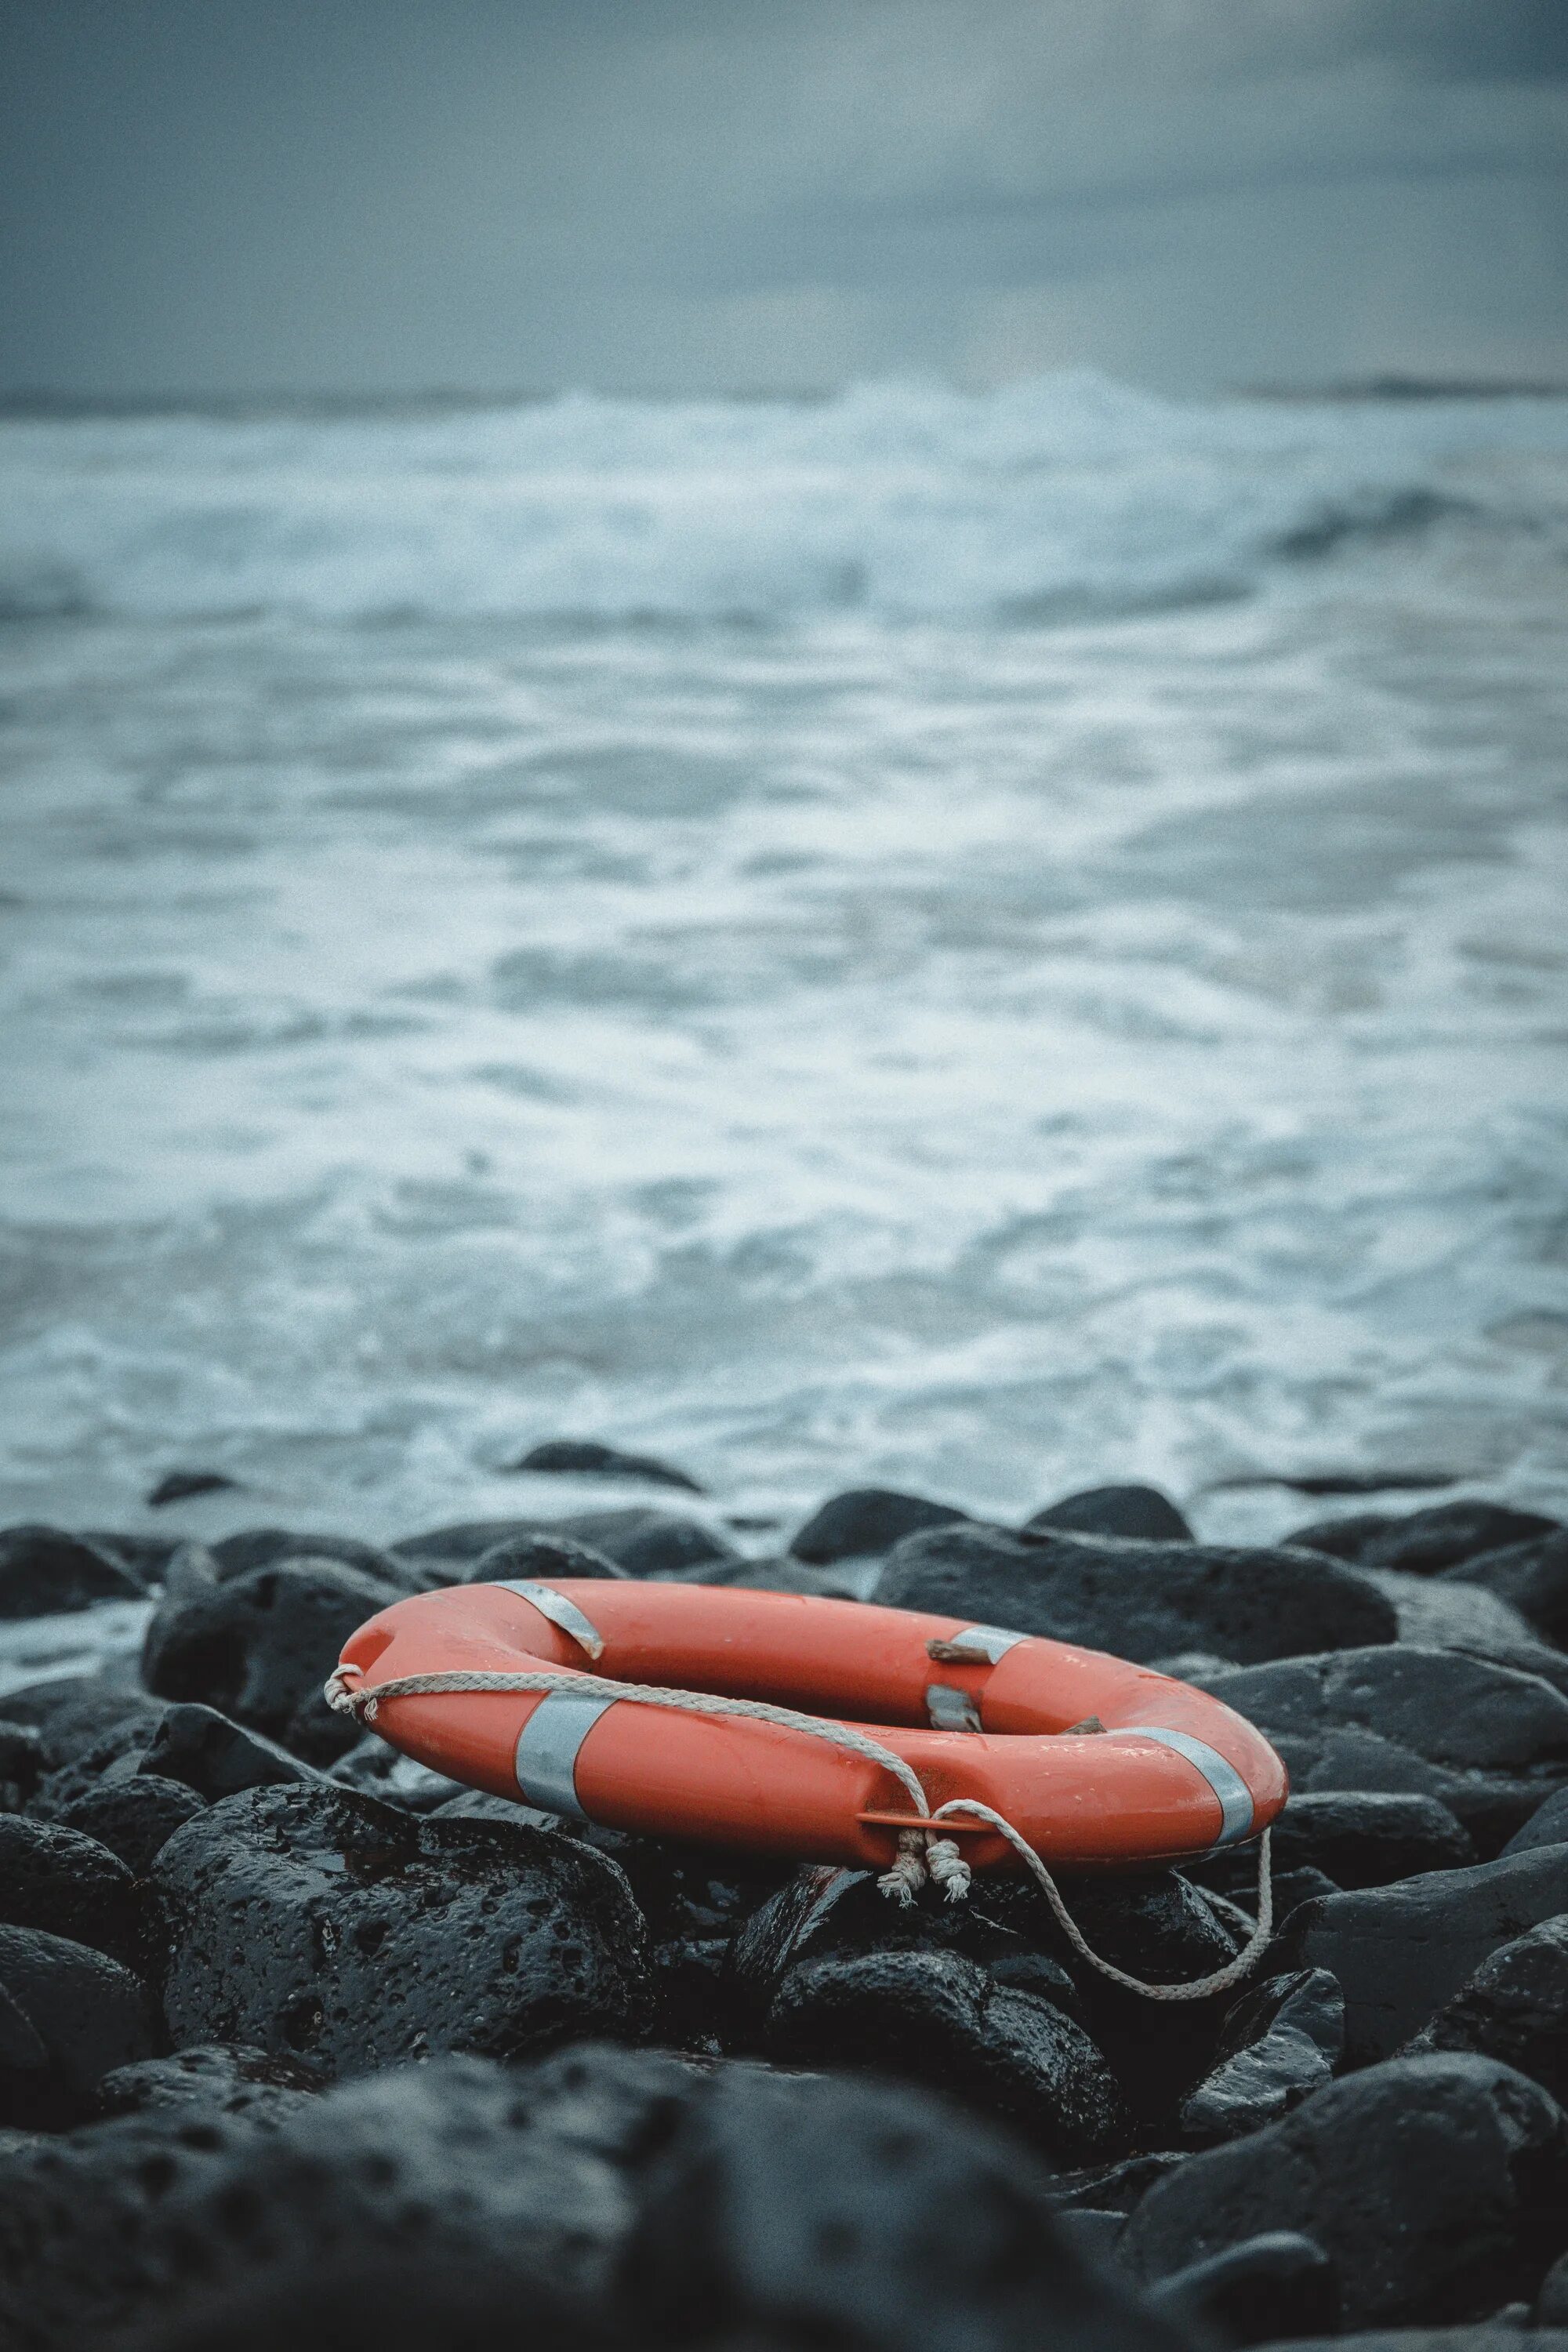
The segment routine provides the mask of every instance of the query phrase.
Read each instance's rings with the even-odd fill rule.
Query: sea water
[[[670,1456],[712,1488],[716,1513],[784,1523],[836,1486],[888,1482],[1011,1516],[1084,1482],[1142,1476],[1188,1498],[1211,1532],[1275,1533],[1306,1514],[1299,1496],[1229,1483],[1282,1474],[1448,1472],[1468,1490],[1568,1506],[1567,401],[1168,402],[1076,376],[980,395],[889,384],[808,404],[616,402],[13,418],[0,425],[5,782],[0,1517],[207,1529],[257,1520],[386,1536],[438,1519],[565,1507],[608,1492],[506,1473],[529,1443],[580,1433]],[[221,1470],[241,1492],[152,1515],[140,1498],[167,1468]]]

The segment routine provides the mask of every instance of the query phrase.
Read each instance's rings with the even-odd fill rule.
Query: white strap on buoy
[[[955,1798],[931,1811],[922,1785],[906,1760],[850,1727],[760,1701],[626,1683],[556,1669],[521,1673],[470,1671],[404,1675],[363,1690],[353,1685],[362,1669],[341,1664],[325,1684],[324,1697],[332,1709],[371,1725],[382,1700],[409,1696],[563,1692],[730,1719],[762,1721],[812,1737],[878,1765],[898,1780],[922,1820],[899,1832],[897,1860],[877,1881],[883,1895],[907,1907],[928,1880],[941,1887],[947,1902],[965,1900],[973,1875],[954,1840],[933,1834],[930,1823],[961,1815],[987,1822],[1014,1847],[1039,1885],[1073,1951],[1108,1979],[1154,2001],[1190,2001],[1209,1998],[1241,1981],[1250,1972],[1272,1935],[1273,1911],[1268,1829],[1260,1836],[1258,1920],[1244,1948],[1225,1968],[1192,1983],[1167,1986],[1150,1984],[1117,1968],[1093,1951],[1071,1917],[1050,1871],[1033,1847],[1000,1813],[978,1800]]]

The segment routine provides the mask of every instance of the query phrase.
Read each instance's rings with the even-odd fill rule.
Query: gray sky
[[[505,389],[793,389],[912,372],[983,383],[1079,364],[1166,388],[1382,373],[1568,376],[1568,0],[9,0],[0,37],[0,385],[90,393]]]

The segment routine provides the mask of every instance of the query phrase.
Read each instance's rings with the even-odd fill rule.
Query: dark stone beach
[[[26,1526],[0,1534],[0,1615],[19,1622],[139,1600],[152,1608],[141,1654],[0,1696],[0,2339],[17,2347],[477,2344],[525,2311],[532,2342],[614,2347],[1202,2347],[1321,2340],[1457,2352],[1568,2341],[1568,1532],[1551,1518],[1478,1499],[1316,1521],[1268,1548],[1201,1542],[1165,1496],[1124,1486],[1067,1497],[1008,1528],[920,1496],[864,1488],[832,1497],[776,1558],[744,1558],[702,1518],[663,1505],[436,1528],[384,1547],[344,1535],[252,1528],[207,1545]],[[886,1903],[869,1873],[780,1863],[554,1819],[440,1779],[327,1708],[321,1686],[349,1633],[400,1596],[516,1576],[664,1580],[852,1597],[963,1613],[1165,1667],[1245,1713],[1279,1748],[1294,1787],[1274,1839],[1275,1934],[1246,1984],[1196,2003],[1153,2003],[1086,1968],[1027,1880],[984,1876],[967,1905]],[[1257,1854],[1249,1844],[1177,1869],[1068,1882],[1079,1927],[1112,1964],[1159,1985],[1223,1969],[1248,1935]]]

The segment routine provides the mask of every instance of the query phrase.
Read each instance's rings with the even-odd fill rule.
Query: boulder
[[[1317,1522],[1298,1529],[1286,1541],[1372,1566],[1430,1575],[1447,1570],[1511,1544],[1556,1532],[1559,1523],[1542,1516],[1484,1501],[1464,1500],[1431,1506],[1409,1514],[1365,1513],[1352,1517]]]
[[[252,2311],[319,2266],[348,2261],[385,2268],[411,2249],[434,2271],[479,2269],[499,2247],[517,2267],[513,2318],[532,2309],[530,2280],[582,2305],[608,2296],[612,2266],[632,2221],[635,2173],[647,2150],[657,2149],[694,2077],[680,2061],[649,2053],[585,2048],[527,2071],[448,2057],[373,2075],[280,2112],[274,2102],[237,2111],[226,2093],[199,2105],[156,2104],[0,2160],[0,2338],[32,2352],[101,2343],[132,2322],[172,2321],[220,2286]],[[321,2342],[318,2314],[307,2311],[295,2335],[302,2347]],[[357,2314],[341,2342],[364,2342]]]
[[[1025,1523],[1025,1533],[1053,1529],[1111,1538],[1126,1538],[1160,1542],[1193,1543],[1195,1532],[1178,1507],[1161,1491],[1141,1484],[1102,1486],[1077,1492],[1039,1511]]]
[[[100,1950],[127,1965],[137,1966],[144,1953],[144,1905],[132,1871],[111,1851],[74,1829],[16,1816],[0,1816],[0,1925],[35,1929]]]
[[[353,1721],[329,1712],[320,1695],[346,1640],[363,1622],[403,1595],[394,1589],[340,1561],[296,1560],[247,1572],[228,1581],[164,1600],[149,1625],[142,1661],[147,1688],[166,1699],[205,1704],[323,1763],[346,1751],[361,1735]]]
[[[1160,2312],[1193,2330],[1199,2341],[1237,2347],[1276,2343],[1283,2332],[1307,2326],[1332,2331],[1337,2320],[1339,2298],[1332,2263],[1314,2238],[1294,2230],[1267,2232],[1190,2265],[1162,2281],[1150,2300]]]
[[[48,1526],[25,1523],[0,1531],[0,1622],[82,1610],[102,1601],[142,1599],[146,1588],[121,1560],[82,1538]]]
[[[1473,1866],[1417,1876],[1393,1885],[1324,1896],[1301,1906],[1286,1924],[1279,1943],[1280,1957],[1293,1966],[1328,1969],[1339,1979],[1345,1998],[1345,2056],[1354,2065],[1386,2057],[1419,2031],[1498,1948],[1543,1920],[1568,1910],[1568,1846],[1545,1848]]]
[[[1006,2117],[1055,2160],[1078,2164],[1122,2154],[1129,2145],[1131,2123],[1103,2056],[1079,2024],[1032,1992],[997,1987],[982,1965],[954,1951],[928,1947],[836,1953],[795,1966],[786,1974],[768,2013],[763,2046],[781,2061],[837,2068],[865,2067],[947,2091]]]
[[[279,1744],[205,1705],[185,1702],[168,1706],[140,1761],[140,1771],[182,1783],[209,1803],[258,1786],[317,1781],[322,1776]]]
[[[1447,1805],[1485,1850],[1495,1850],[1568,1775],[1568,1698],[1536,1676],[1454,1653],[1398,1644],[1313,1654],[1203,1677],[1203,1685],[1257,1725],[1280,1751],[1299,1792],[1363,1790],[1426,1794]]]
[[[1226,2015],[1212,2070],[1182,2103],[1181,2122],[1184,2137],[1199,2145],[1237,2138],[1276,2122],[1331,2080],[1344,2043],[1344,2001],[1338,1981],[1324,1969],[1306,1969],[1268,1979],[1244,1993]]]
[[[653,1456],[626,1452],[595,1441],[562,1439],[536,1444],[509,1466],[520,1473],[579,1475],[660,1485],[700,1495],[706,1490],[688,1474]]]
[[[1568,2093],[1568,1914],[1551,1917],[1492,1951],[1463,1986],[1436,2011],[1410,2045],[1413,2051],[1468,2051],[1501,2061],[1537,2081],[1561,2102]]]
[[[519,2057],[577,2034],[634,2031],[645,1999],[645,1927],[623,1876],[604,1856],[552,1832],[473,1821],[416,1819],[353,1792],[322,1787],[264,1787],[225,1800],[187,1824],[162,1849],[153,1870],[172,1946],[163,1998],[174,2044],[234,2040],[306,2063],[321,2075],[351,2073],[444,2050]]]
[[[1445,1571],[1440,1580],[1445,1584],[1459,1576],[1514,1611],[1546,1642],[1560,1649],[1568,1646],[1568,1529],[1559,1528],[1553,1533],[1468,1559],[1456,1570]]]
[[[0,2123],[48,2131],[68,2127],[90,2113],[92,2090],[109,2070],[151,2056],[157,2046],[155,2021],[144,1987],[131,1972],[99,1950],[45,1931],[0,1926]]]
[[[102,2120],[172,2112],[245,2116],[277,2122],[300,2111],[314,2086],[298,2065],[252,2048],[213,2042],[120,2067],[104,2075],[95,2087],[94,2116]]]
[[[908,1538],[890,1553],[872,1597],[879,1603],[967,1617],[1102,1649],[1143,1664],[1193,1647],[1247,1662],[1293,1656],[1310,1648],[1352,1647],[1394,1640],[1397,1620],[1392,1604],[1355,1570],[1308,1553],[1090,1537],[1047,1532],[1027,1538],[977,1526],[939,1529]]]
[[[955,1507],[895,1490],[869,1487],[844,1491],[823,1504],[802,1526],[788,1547],[795,1558],[809,1564],[826,1565],[844,1559],[885,1553],[908,1535],[942,1526],[967,1522],[969,1515]]]
[[[1548,1797],[1528,1818],[1502,1849],[1505,1854],[1531,1851],[1543,1846],[1568,1843],[1568,1788],[1563,1788]]]
[[[182,1783],[137,1770],[124,1777],[104,1780],[63,1805],[57,1818],[61,1825],[99,1843],[120,1859],[138,1878],[145,1875],[154,1856],[175,1831],[204,1808],[205,1800]]]
[[[1151,2189],[1126,2222],[1118,2251],[1138,2277],[1152,2282],[1264,2233],[1308,2227],[1335,2268],[1346,2327],[1407,2325],[1480,2315],[1510,2296],[1531,2292],[1561,2232],[1561,2201],[1568,2179],[1568,2138],[1562,2112],[1544,2090],[1506,2066],[1468,2054],[1395,2059],[1320,2091],[1279,2124],[1198,2156]]]
[[[1383,1791],[1294,1792],[1273,1827],[1272,1851],[1276,1886],[1303,1869],[1321,1873],[1338,1889],[1381,1885],[1413,1874],[1471,1864],[1478,1859],[1471,1838],[1447,1806],[1428,1796]],[[1250,1849],[1228,1848],[1187,1869],[1187,1874],[1227,1893],[1249,1885],[1257,1868]]]
[[[710,1565],[736,1561],[743,1555],[717,1531],[695,1519],[651,1508],[626,1508],[576,1514],[559,1521],[555,1531],[600,1552],[628,1575],[646,1579],[695,1575]]]
[[[216,1580],[227,1581],[263,1568],[305,1559],[335,1560],[398,1591],[409,1592],[426,1590],[440,1580],[428,1569],[388,1550],[352,1538],[266,1528],[243,1530],[212,1544],[209,1553]]]
[[[44,1768],[42,1737],[35,1725],[7,1720],[0,1717],[0,1814],[20,1811],[37,1787]]]
[[[1051,2220],[1047,2179],[1025,2146],[922,2091],[849,2077],[787,2077],[732,2063],[710,2074],[674,2113],[664,2146],[649,2165],[621,2276],[625,2305],[656,2341],[834,2345],[850,2352],[1175,2352],[1184,2336],[1086,2263]]]
[[[624,1580],[627,1572],[602,1552],[564,1535],[536,1532],[507,1538],[481,1553],[470,1567],[465,1566],[458,1581],[477,1583],[525,1580],[556,1583],[563,1580]]]
[[[1424,1647],[1452,1649],[1542,1676],[1561,1691],[1568,1694],[1568,1656],[1543,1640],[1515,1607],[1480,1584],[1448,1576],[1426,1577],[1363,1566],[1359,1570],[1395,1604],[1401,1643]]]
[[[39,1734],[39,1759],[44,1774],[52,1773],[88,1756],[111,1735],[121,1735],[123,1750],[145,1740],[163,1714],[163,1705],[136,1685],[105,1674],[61,1678],[12,1691],[3,1700],[6,1717],[35,1727]]]

